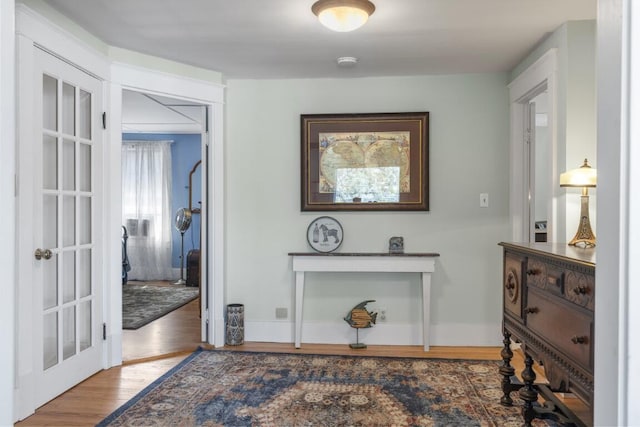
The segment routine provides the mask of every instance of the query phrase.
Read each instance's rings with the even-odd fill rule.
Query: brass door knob
[[[41,260],[43,257],[46,261],[47,260],[51,258],[53,254],[51,250],[47,249],[42,250],[44,249],[37,248],[35,251],[35,256],[36,260]]]

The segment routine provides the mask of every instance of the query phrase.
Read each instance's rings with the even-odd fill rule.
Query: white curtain
[[[127,229],[128,235],[127,250],[131,270],[128,274],[129,280],[173,280],[171,260],[172,241],[171,186],[171,141],[123,141],[122,150],[122,192],[123,202],[122,223]]]

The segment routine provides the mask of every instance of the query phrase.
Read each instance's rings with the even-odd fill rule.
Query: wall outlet
[[[275,313],[276,319],[287,319],[288,317],[288,309],[286,308],[281,308],[276,308],[276,312]]]
[[[378,318],[380,321],[384,321],[386,320],[387,310],[386,308],[382,307],[379,309],[379,313]]]

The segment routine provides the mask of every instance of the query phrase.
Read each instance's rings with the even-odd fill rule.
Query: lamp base
[[[590,226],[589,213],[589,195],[581,195],[581,216],[577,231],[573,239],[567,245],[588,248],[592,248],[596,246],[596,238]]]

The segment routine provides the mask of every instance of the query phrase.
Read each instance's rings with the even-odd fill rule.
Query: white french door
[[[22,218],[23,224],[31,223],[33,231],[33,355],[34,390],[35,408],[44,403],[101,369],[103,356],[102,349],[102,285],[100,231],[102,202],[101,197],[102,130],[101,125],[102,86],[100,81],[75,67],[39,49],[35,49],[34,126],[38,129],[32,142],[33,170],[21,172],[21,177],[26,173],[33,173],[33,214],[32,218]]]

